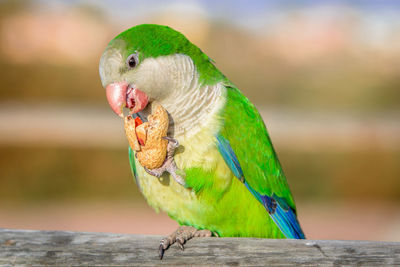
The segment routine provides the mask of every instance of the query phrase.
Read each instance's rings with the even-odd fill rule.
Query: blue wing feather
[[[272,196],[262,195],[251,187],[246,181],[241,167],[236,155],[230,145],[229,141],[221,135],[217,135],[218,149],[226,163],[237,178],[244,183],[246,187],[252,194],[265,208],[272,219],[286,237],[286,238],[299,239],[304,239],[305,236],[299,224],[294,210],[288,205],[284,199],[274,194]]]
[[[240,165],[238,160],[230,145],[228,140],[223,137],[222,135],[218,135],[217,138],[219,151],[223,157],[225,161],[236,177],[242,181],[243,183],[243,172]]]

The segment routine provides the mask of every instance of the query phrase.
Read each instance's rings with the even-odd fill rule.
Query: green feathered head
[[[122,108],[126,106],[134,113],[141,111],[149,101],[164,99],[173,95],[175,90],[185,86],[197,79],[200,85],[216,83],[222,79],[223,75],[217,70],[208,56],[192,43],[182,34],[166,26],[147,24],[143,24],[131,28],[116,36],[108,45],[100,60],[99,70],[102,84],[106,89],[107,97],[111,107],[118,115],[122,116]]]

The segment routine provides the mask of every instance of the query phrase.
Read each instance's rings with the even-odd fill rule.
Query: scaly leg
[[[182,250],[184,250],[184,246],[185,242],[194,237],[210,237],[214,234],[211,231],[207,230],[199,230],[193,227],[189,226],[180,226],[177,230],[170,235],[168,237],[164,238],[160,241],[159,252],[160,259],[162,259],[165,251],[166,250],[168,249],[170,245],[174,244],[176,242],[181,249]]]

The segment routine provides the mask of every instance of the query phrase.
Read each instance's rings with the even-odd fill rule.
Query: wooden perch
[[[400,265],[400,242],[388,242],[312,240],[281,240],[246,238],[201,238],[189,241],[185,247],[185,251],[182,251],[174,244],[166,253],[162,262],[158,257],[158,247],[161,236],[131,235],[100,233],[18,230],[0,229],[0,265],[42,265],[61,266],[82,265],[86,266],[101,265],[105,266],[128,265],[150,266],[159,265],[179,265],[183,266],[200,265],[236,265],[285,266],[379,266]]]

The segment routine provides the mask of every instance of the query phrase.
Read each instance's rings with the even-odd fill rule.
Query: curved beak
[[[108,102],[110,106],[115,113],[122,118],[124,117],[123,112],[123,108],[126,107],[130,109],[130,113],[136,113],[141,111],[147,106],[148,102],[148,96],[143,92],[138,89],[134,86],[129,84],[126,82],[115,82],[106,86],[106,94]]]
[[[126,97],[129,84],[126,82],[115,82],[106,86],[106,94],[108,102],[112,110],[119,116],[123,118],[123,109],[126,105]]]

